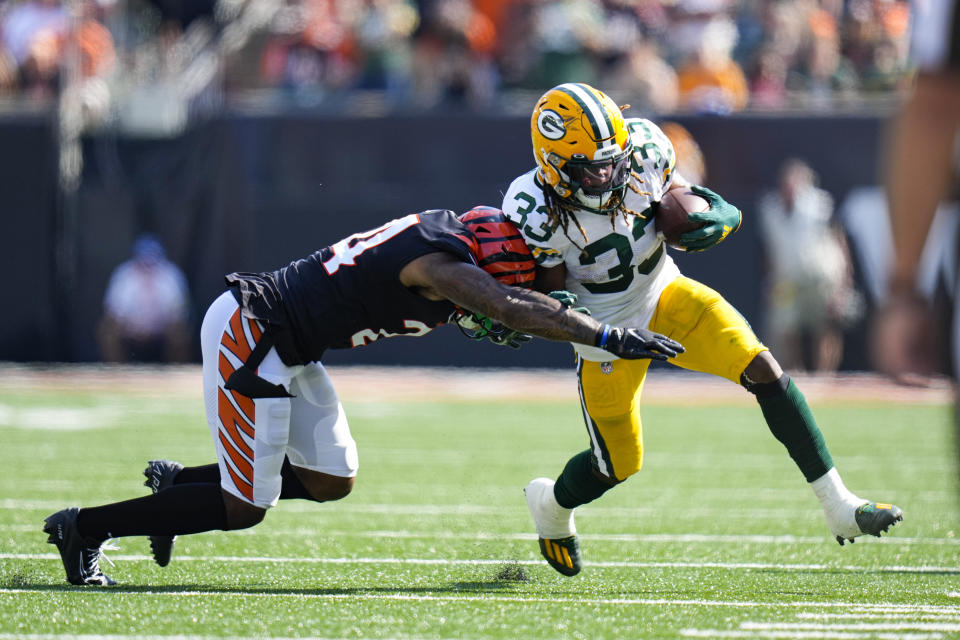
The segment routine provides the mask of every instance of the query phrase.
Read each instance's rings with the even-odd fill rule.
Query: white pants
[[[223,385],[235,369],[243,364],[262,335],[262,325],[255,320],[244,317],[231,292],[226,292],[214,301],[206,312],[201,329],[201,343],[203,363],[203,389],[207,421],[216,447],[223,489],[240,499],[261,508],[275,506],[281,492],[281,468],[286,455],[292,465],[340,477],[354,477],[358,468],[358,454],[341,403],[323,366],[318,361],[302,366],[287,367],[272,347],[255,372],[270,383],[282,385],[294,398],[249,398],[233,390],[226,390]]]

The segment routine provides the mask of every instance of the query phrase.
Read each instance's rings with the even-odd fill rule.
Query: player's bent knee
[[[351,493],[354,485],[354,477],[348,477],[326,476],[327,478],[315,492],[311,489],[311,494],[314,499],[320,502],[340,500]]]
[[[343,498],[350,494],[354,485],[354,478],[339,476],[298,468],[297,475],[304,488],[311,499],[318,502],[335,501]]]
[[[252,527],[263,521],[266,513],[266,509],[248,503],[226,492],[223,492],[224,505],[225,509],[227,525],[224,530],[238,530]]]
[[[783,371],[780,365],[769,351],[763,351],[753,358],[744,370],[741,376],[741,384],[749,390],[751,390],[751,385],[772,383],[780,379],[783,375]]]

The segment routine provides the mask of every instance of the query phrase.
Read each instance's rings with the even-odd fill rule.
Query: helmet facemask
[[[582,154],[576,154],[564,165],[563,170],[571,195],[565,199],[574,201],[570,204],[594,213],[606,214],[617,210],[622,203],[631,174],[632,166],[632,146],[628,145],[627,149],[622,151],[615,147],[615,155],[600,159],[592,160],[588,159]]]
[[[621,210],[631,175],[633,146],[620,108],[605,94],[583,83],[565,83],[550,90],[540,98],[531,118],[531,133],[539,178],[553,203],[547,206],[570,210],[580,209],[599,214],[612,215]]]

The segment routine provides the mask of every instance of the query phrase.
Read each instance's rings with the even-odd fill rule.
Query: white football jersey
[[[538,265],[547,268],[566,264],[566,288],[577,295],[579,304],[588,308],[595,319],[617,326],[647,328],[662,291],[680,273],[654,228],[650,207],[669,188],[675,165],[675,154],[671,143],[659,128],[649,120],[634,118],[625,120],[634,146],[633,176],[625,196],[624,207],[640,215],[616,216],[612,223],[609,215],[577,210],[575,214],[584,234],[571,219],[567,230],[551,227],[540,183],[535,169],[515,179],[507,191],[502,206],[504,213],[521,231]],[[575,344],[575,349],[585,360],[608,361],[614,358],[609,352],[590,346]]]

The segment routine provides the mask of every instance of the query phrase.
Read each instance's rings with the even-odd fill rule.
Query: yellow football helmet
[[[559,198],[571,206],[596,213],[609,213],[620,207],[630,178],[633,147],[620,109],[606,94],[584,83],[565,83],[550,89],[539,100],[531,118],[531,130],[534,154],[538,167],[538,174],[544,185],[552,189]]]

